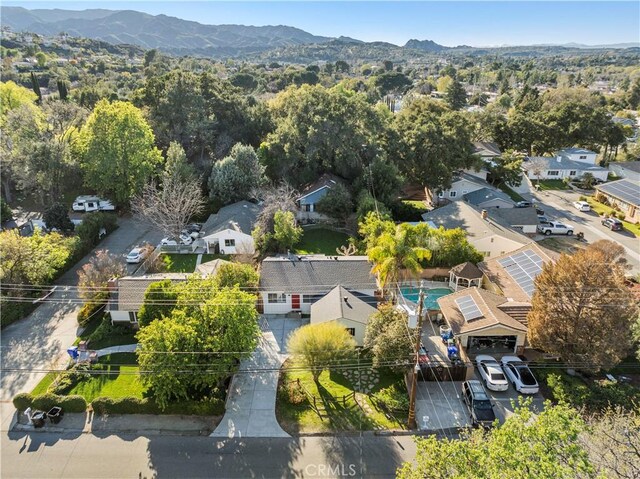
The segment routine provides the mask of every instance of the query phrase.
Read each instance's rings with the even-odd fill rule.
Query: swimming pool
[[[441,297],[452,293],[452,290],[448,288],[434,288],[432,289],[427,289],[425,292],[424,308],[428,310],[440,310],[437,299]],[[406,286],[401,288],[401,292],[405,299],[417,304],[419,295],[419,288],[416,286]]]

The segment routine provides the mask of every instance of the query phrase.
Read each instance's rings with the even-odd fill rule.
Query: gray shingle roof
[[[236,230],[250,235],[257,218],[263,207],[247,201],[241,201],[221,208],[216,214],[211,214],[203,226],[202,231],[204,232],[203,237],[228,229]]]
[[[545,168],[549,170],[572,170],[588,172],[589,171],[606,171],[608,169],[595,165],[571,160],[564,156],[560,155],[559,157],[527,157],[527,161],[523,161],[522,169],[527,170],[531,167],[531,162],[528,160],[541,160],[547,163],[546,164]]]
[[[474,153],[483,156],[501,156],[501,151],[497,144],[492,142],[473,142],[474,149]]]
[[[632,172],[640,173],[640,161],[629,161],[627,162],[611,162],[609,165],[610,167],[615,166],[617,166],[625,170],[634,171]]]
[[[511,226],[536,225],[539,223],[535,208],[529,207],[531,208],[492,208],[489,213],[490,217],[498,218]]]
[[[584,148],[570,147],[571,148],[566,148],[558,151],[557,153],[558,155],[569,154],[595,154],[595,152]]]
[[[483,274],[478,267],[474,264],[470,262],[464,262],[466,263],[459,264],[451,268],[450,272],[461,278],[468,279],[477,279],[482,278]]]
[[[378,310],[372,305],[371,298],[366,302],[361,298],[356,296],[341,286],[337,286],[321,299],[311,305],[311,323],[321,323],[335,320],[343,318],[364,324],[367,324],[370,316]]]
[[[158,274],[153,274],[137,277],[123,277],[118,279],[116,294],[112,295],[112,299],[109,305],[109,310],[122,311],[130,311],[137,312],[144,302],[144,295],[150,284],[168,279],[173,283],[186,281],[189,275],[184,273],[160,273]]]
[[[636,207],[640,207],[640,182],[629,180],[631,179],[623,179],[596,186],[596,189],[606,194],[616,198]]]
[[[514,203],[509,196],[501,191],[488,188],[483,188],[463,195],[463,198],[468,202],[474,205],[479,206],[489,201],[496,199],[500,199],[512,204]]]
[[[349,289],[360,290],[377,290],[376,278],[371,274],[372,265],[366,256],[325,256],[321,255],[299,256],[292,255],[288,257],[269,257],[262,262],[260,273],[260,286],[262,290],[290,293],[322,293],[327,292],[339,285]]]

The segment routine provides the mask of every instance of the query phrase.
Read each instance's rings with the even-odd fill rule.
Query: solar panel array
[[[599,187],[600,190],[606,193],[609,193],[618,198],[632,205],[640,205],[640,189],[637,183],[635,183],[629,180],[620,180],[614,182],[608,183]]]
[[[530,298],[533,294],[534,290],[534,278],[542,271],[543,261],[536,253],[528,249],[513,255],[509,256],[498,261],[499,263],[511,277],[525,292]]]
[[[456,299],[455,301],[465,320],[469,321],[483,316],[474,299],[470,295],[466,295]]]

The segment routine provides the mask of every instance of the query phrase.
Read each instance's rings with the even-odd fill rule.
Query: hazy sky
[[[471,2],[446,1],[442,2],[363,2],[287,2],[137,1],[30,1],[20,2],[4,0],[2,5],[18,5],[27,8],[53,8],[76,9],[97,8],[138,10],[152,14],[164,14],[207,24],[284,25],[297,27],[314,34],[336,37],[343,35],[367,41],[380,40],[402,45],[411,38],[428,39],[449,46],[464,44],[475,46],[500,45],[504,44],[517,45],[545,43],[565,43],[604,44],[640,41],[640,1],[610,2],[573,1],[563,2],[546,1],[528,2],[523,1]]]

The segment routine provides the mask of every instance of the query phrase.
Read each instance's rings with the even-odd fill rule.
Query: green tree
[[[528,337],[533,347],[539,348],[549,353],[558,355],[571,366],[585,370],[609,369],[617,364],[627,356],[631,348],[630,329],[638,311],[631,292],[625,285],[626,262],[624,248],[618,244],[607,240],[601,240],[570,256],[564,254],[554,263],[547,263],[534,282],[536,287],[532,300],[532,308],[528,316]],[[593,338],[597,338],[597,347],[595,347]]]
[[[9,112],[18,108],[23,105],[29,105],[33,106],[38,96],[33,91],[18,85],[12,81],[7,82],[0,82],[0,127],[4,124],[6,117]]]
[[[260,163],[254,149],[247,145],[235,144],[228,156],[214,164],[209,179],[209,188],[211,198],[225,204],[232,203],[244,199],[250,198],[252,194],[263,182],[264,169]]]
[[[62,232],[67,233],[74,230],[74,225],[71,220],[68,213],[67,207],[60,203],[54,203],[45,210],[43,214],[43,219],[49,230],[55,229]]]
[[[47,57],[45,53],[41,52],[38,52],[35,57],[38,65],[38,67],[42,68],[46,66],[47,61]]]
[[[273,239],[279,252],[284,252],[290,249],[300,241],[303,231],[301,227],[297,226],[293,213],[289,212],[277,211],[274,217],[274,228]]]
[[[373,265],[372,272],[378,276],[380,285],[384,290],[391,284],[399,282],[406,273],[410,276],[418,274],[422,270],[421,261],[431,258],[431,251],[425,247],[418,245],[414,227],[404,223],[397,225],[393,233],[386,232],[373,241],[373,246],[367,248],[367,254]]]
[[[127,102],[117,101],[110,103],[103,100],[99,102],[83,127],[77,140],[78,152],[81,158],[81,165],[85,174],[85,183],[100,194],[110,197],[119,205],[127,205],[131,198],[141,191],[142,187],[152,176],[156,168],[162,161],[161,153],[154,145],[154,135],[139,109]]]
[[[7,221],[9,221],[13,219],[13,213],[9,205],[4,199],[5,198],[0,198],[0,223]]]
[[[395,120],[395,131],[398,136],[399,142],[397,163],[405,176],[422,185],[436,190],[449,187],[454,174],[461,169],[470,168],[478,164],[478,159],[473,154],[473,147],[471,141],[471,131],[467,121],[460,113],[450,111],[440,104],[429,99],[419,98],[401,110]]]
[[[317,211],[330,217],[346,223],[347,218],[353,213],[354,206],[351,194],[347,188],[339,182],[329,190],[325,196],[318,201],[317,206]]]
[[[371,350],[373,357],[373,366],[378,367],[389,367],[399,372],[405,372],[415,361],[415,356],[413,334],[409,332],[407,325],[408,321],[407,315],[399,310],[393,304],[385,303],[378,306],[378,311],[370,317],[366,327],[364,342],[364,347]]]
[[[479,429],[468,431],[459,439],[438,439],[434,435],[417,439],[417,452],[415,463],[406,463],[398,470],[398,479],[456,479],[460,478],[477,479],[502,479],[507,473],[510,477],[555,479],[596,478],[595,471],[584,448],[580,443],[580,436],[585,430],[585,425],[576,411],[562,404],[554,406],[547,402],[542,412],[535,416],[529,409],[530,401],[520,403],[502,425],[486,432]]]
[[[187,181],[197,179],[198,175],[194,167],[189,163],[185,152],[182,146],[176,142],[171,142],[167,150],[163,176],[163,182],[169,178],[177,178],[183,181]]]
[[[445,96],[445,100],[449,106],[453,110],[459,110],[463,108],[467,103],[467,95],[465,89],[459,81],[455,80],[446,88]]]
[[[243,292],[237,287],[217,290],[211,287],[211,281],[193,277],[178,287],[178,304],[166,321],[153,321],[138,332],[139,349],[136,351],[141,370],[149,373],[142,376],[143,383],[151,388],[154,398],[163,409],[174,399],[200,399],[208,396],[216,386],[221,386],[223,381],[232,374],[240,359],[249,356],[255,347],[259,336],[258,314],[255,308],[255,295]]]
[[[303,326],[292,333],[287,342],[287,350],[307,368],[311,371],[313,377],[316,382],[323,370],[329,369],[339,361],[348,357],[353,353],[356,344],[353,338],[344,327],[334,321],[326,323]]]
[[[147,288],[144,295],[144,301],[138,313],[137,317],[140,327],[146,327],[156,320],[170,317],[177,304],[178,294],[178,290],[169,279],[151,283]]]
[[[505,184],[511,186],[520,186],[522,179],[522,166],[523,158],[517,154],[512,152],[510,153],[504,153],[500,156],[495,158],[488,162],[486,166],[489,173],[489,180],[491,184],[496,185]]]
[[[250,290],[258,287],[259,279],[259,275],[253,266],[248,264],[234,263],[225,263],[219,267],[214,279],[214,284],[216,288],[221,288],[238,286],[243,289]]]

